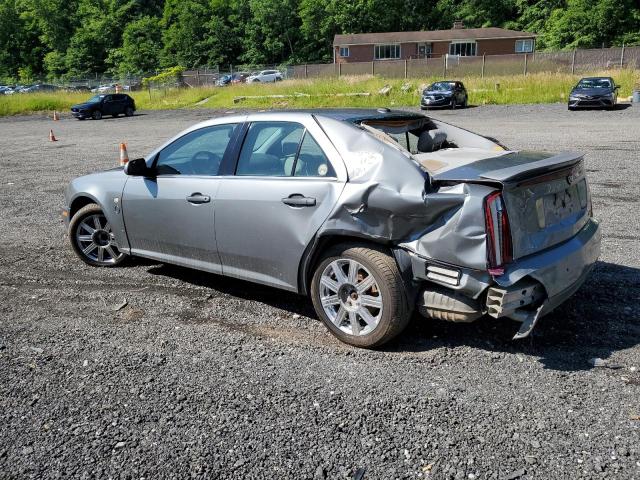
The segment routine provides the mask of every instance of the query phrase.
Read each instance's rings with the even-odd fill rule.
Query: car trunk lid
[[[496,156],[468,161],[451,168],[444,167],[432,174],[433,184],[477,183],[493,185],[501,189],[509,220],[513,253],[513,258],[517,259],[551,247],[576,235],[589,219],[589,209],[590,201],[583,163],[583,157],[580,153],[566,152],[555,154],[524,151],[520,152],[509,152]]]

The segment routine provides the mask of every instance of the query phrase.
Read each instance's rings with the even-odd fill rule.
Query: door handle
[[[204,195],[198,192],[194,193],[193,192],[190,196],[186,197],[187,202],[194,204],[198,204],[209,203],[211,199],[209,195]]]
[[[295,207],[311,207],[316,205],[316,199],[312,197],[306,197],[301,194],[293,194],[288,197],[282,198],[282,202],[287,205]]]

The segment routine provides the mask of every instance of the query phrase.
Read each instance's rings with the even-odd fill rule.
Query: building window
[[[532,53],[533,51],[534,44],[533,39],[525,39],[523,40],[516,40],[515,45],[515,52],[518,53]]]
[[[473,41],[466,41],[464,42],[455,42],[450,44],[449,53],[450,55],[465,56],[476,56],[476,48],[477,44]]]
[[[342,57],[349,57],[350,52],[349,51],[349,47],[340,47],[339,52],[339,56]]]
[[[396,59],[400,59],[400,45],[396,44],[390,45],[375,45],[374,50],[374,60]]]

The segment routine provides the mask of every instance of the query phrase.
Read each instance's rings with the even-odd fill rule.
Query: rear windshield
[[[431,130],[435,128],[434,124],[429,118],[425,118],[397,119],[365,120],[361,124],[383,132],[387,136],[394,141],[396,145],[413,154],[419,153],[417,148],[419,136],[426,130]]]

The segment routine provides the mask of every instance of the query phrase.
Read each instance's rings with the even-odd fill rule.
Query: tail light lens
[[[511,236],[507,212],[500,192],[494,192],[485,198],[484,206],[485,212],[485,222],[487,234],[487,248],[488,270],[491,275],[502,275],[504,272],[504,266],[512,261],[512,251]]]

